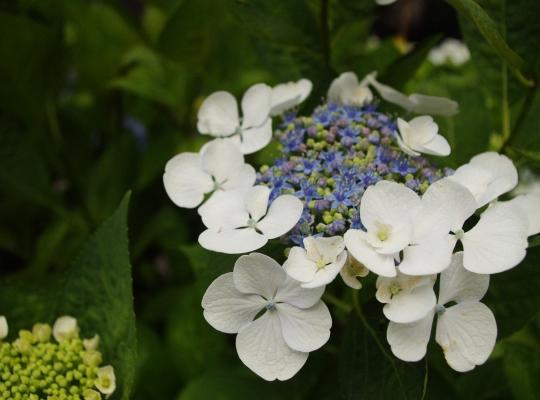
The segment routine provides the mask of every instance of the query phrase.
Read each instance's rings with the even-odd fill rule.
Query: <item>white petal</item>
[[[521,262],[526,254],[528,221],[519,208],[507,203],[494,203],[481,216],[479,221],[475,227],[464,234],[462,241],[464,252],[463,261],[465,268],[472,272],[484,274],[490,274],[504,271],[513,268]]]
[[[474,273],[466,270],[463,266],[463,252],[457,252],[452,257],[452,261],[449,267],[441,274],[440,279],[439,298],[438,302],[443,305],[449,302],[478,301],[484,296],[488,289],[489,285],[489,275],[483,275]]]
[[[267,146],[270,142],[272,138],[272,121],[269,117],[262,125],[244,130],[240,133],[242,138],[240,145],[240,149],[243,154],[250,154],[262,149]]]
[[[310,352],[318,349],[324,345],[328,340],[330,336],[330,330],[332,323],[331,315],[326,305],[321,300],[312,307],[307,309],[300,309],[285,303],[275,305],[280,319],[283,336],[284,340],[291,349],[303,352]]]
[[[436,302],[436,297],[432,286],[428,285],[424,285],[409,291],[402,291],[392,297],[392,301],[383,307],[383,313],[390,321],[398,323],[409,323],[417,321],[423,318],[434,309]]]
[[[226,333],[237,333],[241,327],[252,321],[258,312],[264,308],[266,301],[261,297],[257,295],[247,295],[238,291],[234,285],[232,272],[221,275],[207,288],[202,300],[203,314],[206,320],[213,328]]]
[[[435,96],[431,96],[420,94],[411,94],[408,98],[413,103],[413,107],[409,110],[418,114],[426,114],[448,116],[454,115],[458,113],[458,103],[447,98]]]
[[[264,315],[242,328],[236,338],[236,347],[239,357],[245,365],[258,375],[268,381],[277,380],[286,380],[291,378],[300,370],[307,360],[309,353],[292,350],[285,342],[282,334],[281,325],[277,311],[267,311]]]
[[[198,208],[198,212],[201,217],[203,224],[208,228],[218,231],[224,229],[232,229],[246,226],[250,217],[245,207],[242,193],[234,191],[215,191],[212,195],[203,205]]]
[[[276,85],[272,90],[272,101],[271,116],[275,116],[281,114],[286,110],[291,108],[299,104],[304,101],[312,90],[312,82],[307,79],[302,79],[296,82],[290,82]]]
[[[323,286],[307,289],[301,287],[299,282],[287,276],[287,278],[283,284],[278,289],[275,296],[275,302],[283,302],[302,309],[309,308],[316,304],[324,293],[325,287]]]
[[[78,335],[79,329],[78,324],[76,319],[70,316],[62,316],[57,318],[53,326],[52,333],[57,342],[63,342],[61,341],[72,339]]]
[[[531,193],[529,194],[521,195],[508,202],[518,207],[528,219],[528,228],[527,235],[529,236],[534,235],[540,233],[540,194]]]
[[[224,139],[216,139],[205,144],[200,151],[201,157],[202,168],[207,172],[214,177],[216,183],[221,185],[231,179],[236,178],[244,164],[244,157],[238,148],[230,140]]]
[[[196,153],[181,153],[169,160],[166,165],[163,177],[163,181],[166,192],[172,201],[179,207],[193,208],[200,204],[204,198],[204,194],[213,191],[214,184],[211,176],[202,169],[200,156]]]
[[[457,240],[454,235],[444,235],[441,237],[433,237],[414,245],[407,246],[404,250],[403,259],[398,267],[401,272],[408,275],[422,275],[438,273],[444,270],[450,265],[452,253]]]
[[[315,237],[311,236],[304,239],[303,242],[305,248],[307,252],[307,256],[314,262],[321,260],[325,263],[335,262],[340,254],[344,251],[345,245],[342,237],[338,236],[330,237]]]
[[[283,265],[283,268],[289,276],[297,281],[305,283],[313,280],[317,271],[317,267],[316,263],[307,257],[306,250],[300,247],[293,247],[290,251],[287,259]]]
[[[438,125],[434,122],[433,117],[426,115],[416,117],[409,121],[410,131],[410,140],[411,144],[418,145],[423,145],[431,141],[437,136],[438,132]]]
[[[436,341],[442,347],[446,359],[450,366],[457,371],[464,372],[473,369],[475,365],[481,365],[487,360],[493,349],[496,341],[497,331],[496,321],[490,309],[482,303],[476,302],[464,302],[448,308],[438,318],[436,333]]]
[[[238,191],[244,193],[253,186],[256,180],[256,171],[251,165],[247,164],[243,164],[238,171],[236,175],[232,175],[228,178],[226,182],[221,185],[224,190],[233,190]]]
[[[438,134],[429,142],[419,147],[418,150],[422,153],[437,156],[446,156],[450,155],[451,151],[450,145],[446,139],[442,136]]]
[[[389,181],[380,181],[376,184],[368,187],[363,196],[360,205],[360,214],[363,225],[370,231],[376,231],[380,224],[387,224],[395,226],[406,223],[416,215],[421,205],[420,197],[412,190],[401,184]]]
[[[343,93],[347,92],[352,88],[358,86],[358,78],[354,72],[344,72],[338,77],[333,80],[328,90],[327,96],[329,101],[340,104],[342,101],[342,97]]]
[[[228,254],[236,254],[247,253],[258,249],[264,246],[268,240],[265,236],[258,234],[254,229],[248,228],[244,228],[242,229],[236,229],[217,231],[209,229],[203,232],[199,236],[198,241],[201,246],[208,250]]]
[[[243,113],[242,128],[246,129],[260,126],[268,119],[271,107],[272,97],[272,90],[268,85],[261,83],[252,86],[246,91],[242,99],[241,105]]]
[[[5,316],[0,316],[0,341],[6,338],[7,337],[9,332],[7,320]]]
[[[288,232],[296,225],[300,218],[303,210],[303,204],[299,199],[291,195],[281,195],[272,202],[265,217],[257,223],[257,228],[269,239],[276,238]]]
[[[352,256],[361,263],[365,265],[369,270],[383,276],[392,277],[396,276],[396,270],[393,256],[389,255],[383,255],[376,252],[373,247],[368,244],[365,238],[366,237],[365,232],[358,230],[350,229],[345,233],[344,238],[347,249]]]
[[[416,106],[415,103],[404,94],[398,91],[387,85],[385,85],[377,81],[373,75],[369,79],[369,84],[373,86],[384,100],[397,105],[407,110],[411,111]]]
[[[252,253],[252,254],[241,256],[236,262],[234,268],[234,283],[236,288],[241,292],[248,294],[258,294],[269,300],[273,299],[278,288],[285,283],[286,274],[281,266],[275,260],[270,257],[260,253]]]
[[[387,331],[387,340],[391,347],[393,354],[401,360],[411,362],[419,361],[425,356],[430,336],[434,313],[432,311],[422,319],[413,323],[405,324],[401,324],[390,322]]]
[[[364,265],[359,262],[352,256],[349,253],[347,260],[340,272],[340,274],[345,284],[353,289],[359,290],[362,286],[361,282],[356,278],[360,277],[364,277],[368,275],[369,271]]]
[[[239,126],[238,106],[235,98],[230,93],[223,91],[218,91],[206,98],[199,109],[198,114],[198,120],[197,127],[200,133],[206,134],[210,134],[214,136],[228,136],[234,133]]]
[[[493,152],[486,152],[473,157],[469,163],[462,166],[457,169],[450,179],[456,180],[470,190],[477,200],[478,207],[481,207],[495,199],[499,196],[511,190],[517,185],[518,179],[517,171],[511,160],[506,156]]]
[[[432,183],[422,197],[421,208],[414,221],[414,241],[417,243],[422,242],[434,237],[441,237],[447,234],[451,231],[456,231],[462,228],[464,223],[475,211],[477,207],[475,199],[469,190],[465,187],[450,179],[446,178]]]
[[[329,264],[324,267],[317,270],[313,278],[310,282],[303,283],[301,287],[308,288],[313,288],[327,285],[333,281],[339,273],[343,267],[347,259],[347,252],[343,251],[339,256],[335,262]]]
[[[251,188],[247,192],[244,200],[246,209],[253,220],[258,221],[266,214],[268,205],[268,201],[270,193],[270,189],[265,186],[259,185]]]

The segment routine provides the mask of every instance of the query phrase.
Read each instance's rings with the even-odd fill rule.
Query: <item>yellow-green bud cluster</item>
[[[99,368],[103,358],[101,353],[97,349],[97,337],[89,340],[84,340],[79,337],[78,328],[70,335],[59,339],[49,324],[34,324],[32,330],[20,330],[17,338],[11,342],[0,342],[0,400],[92,400],[103,399],[102,394],[107,395],[111,394],[115,388],[115,378],[111,366]]]

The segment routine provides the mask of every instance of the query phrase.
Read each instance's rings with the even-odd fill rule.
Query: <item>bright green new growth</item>
[[[49,324],[34,324],[32,331],[26,330],[19,331],[19,337],[12,342],[0,342],[0,400],[15,400],[20,399],[39,400],[43,399],[52,400],[92,400],[103,399],[102,394],[109,395],[115,390],[115,379],[113,370],[111,366],[99,368],[102,361],[102,354],[97,350],[98,338],[84,340],[79,337],[78,328],[70,331],[68,336],[65,332],[58,331],[55,323],[53,339],[53,330]]]

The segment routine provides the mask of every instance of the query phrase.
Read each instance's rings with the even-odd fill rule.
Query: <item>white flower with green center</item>
[[[53,336],[59,343],[66,340],[70,340],[76,337],[78,337],[79,329],[76,319],[72,317],[68,316],[62,316],[57,319],[54,324],[52,331]]]
[[[406,153],[414,157],[420,156],[423,153],[438,156],[448,156],[451,151],[450,146],[445,138],[438,133],[438,126],[430,116],[421,116],[413,119],[408,122],[398,117],[397,123],[399,130],[399,134],[397,140],[399,147]]]
[[[206,195],[229,190],[247,191],[256,181],[256,173],[253,167],[244,163],[244,157],[235,144],[223,139],[216,139],[204,145],[199,153],[186,152],[179,154],[167,162],[163,179],[164,186],[169,197],[177,206],[187,208],[194,208],[202,203]]]
[[[290,82],[279,84],[272,88],[271,106],[270,115],[275,116],[282,114],[283,112],[300,104],[308,97],[312,89],[312,82],[307,79],[301,79],[296,82]]]
[[[299,220],[303,209],[303,204],[299,199],[291,195],[280,195],[269,205],[270,188],[263,186],[254,186],[245,193],[230,191],[217,193],[202,206],[198,210],[204,224],[208,228],[199,237],[199,242],[204,248],[218,252],[233,254],[246,253],[261,248],[271,239],[277,238],[291,230]]]
[[[218,137],[231,137],[238,145],[243,154],[249,154],[260,150],[270,142],[272,137],[272,121],[270,117],[272,106],[272,90],[268,85],[260,83],[252,86],[245,92],[241,102],[243,117],[239,116],[237,99],[227,91],[217,91],[206,98],[199,109],[197,126],[200,133]]]
[[[396,276],[395,259],[399,257],[399,252],[409,245],[413,237],[413,223],[421,205],[420,197],[412,190],[401,184],[388,181],[380,181],[375,185],[368,188],[363,195],[360,206],[360,216],[362,223],[366,230],[350,229],[345,233],[344,238],[346,247],[353,257],[372,271],[382,276],[392,277]]]
[[[95,385],[97,389],[108,397],[113,394],[116,389],[116,379],[113,367],[111,366],[105,366],[98,369],[97,373],[97,377],[95,381]]]
[[[383,312],[386,317],[391,321],[399,323],[408,323],[420,320],[424,317],[432,310],[436,303],[436,297],[433,290],[433,286],[436,280],[436,275],[431,275],[419,277],[408,276],[400,273],[395,277],[391,278],[385,277],[378,277],[376,284],[376,297],[379,302],[384,303]]]
[[[473,194],[465,187],[448,178],[433,183],[422,197],[422,206],[415,219],[414,233],[411,245],[404,249],[403,260],[399,266],[400,271],[409,275],[423,275],[441,272],[449,265],[452,252],[458,240],[462,242],[464,267],[470,271],[483,274],[498,273],[514,267],[522,261],[526,254],[527,243],[528,221],[524,213],[516,205],[509,203],[493,203],[481,215],[479,220],[474,227],[465,232],[463,228],[465,223],[475,212],[478,206]]]
[[[486,362],[494,347],[496,341],[497,331],[496,321],[493,314],[487,306],[480,302],[489,287],[489,275],[482,275],[469,272],[463,268],[463,254],[460,252],[453,255],[451,265],[441,274],[439,295],[437,303],[427,314],[423,319],[410,323],[403,323],[390,322],[387,331],[387,339],[395,356],[405,361],[418,361],[425,356],[431,332],[434,317],[437,313],[437,320],[435,337],[436,341],[442,348],[447,362],[454,370],[462,372],[468,371]],[[455,305],[447,305],[455,302]]]
[[[309,289],[302,288],[299,283],[287,276],[282,267],[270,257],[257,253],[239,257],[232,273],[227,273],[217,278],[208,288],[202,300],[202,305],[206,321],[216,329],[225,333],[236,334],[236,347],[239,357],[246,366],[267,381],[290,379],[300,370],[307,360],[309,352],[316,350],[325,344],[329,338],[332,321],[327,307],[320,299],[324,291],[324,287]]]
[[[450,178],[464,186],[473,194],[479,208],[494,200],[501,195],[510,191],[515,188],[518,182],[518,175],[517,170],[512,161],[504,155],[494,152],[486,152],[475,156],[466,164],[458,168]]]
[[[307,288],[312,288],[326,285],[334,280],[341,270],[347,259],[347,253],[345,250],[345,245],[342,237],[337,236],[335,237],[308,237],[303,240],[304,248],[296,246],[291,249],[283,268],[290,277],[300,282],[302,287]]]

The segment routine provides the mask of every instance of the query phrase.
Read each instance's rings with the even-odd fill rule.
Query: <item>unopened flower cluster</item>
[[[517,267],[526,255],[529,236],[540,233],[540,194],[528,192],[503,201],[518,184],[518,172],[509,157],[493,152],[481,153],[454,171],[434,164],[423,156],[447,157],[452,150],[432,115],[451,116],[459,112],[457,103],[449,99],[419,94],[406,95],[378,81],[375,72],[360,80],[353,72],[345,72],[332,82],[325,101],[308,116],[297,115],[297,107],[309,94],[313,85],[307,79],[275,86],[257,84],[246,90],[239,107],[236,99],[229,92],[214,92],[202,104],[198,113],[198,132],[214,137],[197,153],[181,153],[167,163],[163,180],[169,198],[180,207],[196,208],[206,228],[199,236],[200,246],[213,251],[232,254],[250,253],[239,257],[232,272],[219,276],[208,288],[202,300],[205,319],[216,329],[236,336],[236,350],[246,366],[266,380],[288,380],[306,364],[309,353],[320,348],[329,340],[332,321],[328,308],[321,299],[326,286],[339,276],[348,287],[361,289],[360,279],[370,272],[377,275],[376,296],[389,323],[386,337],[394,355],[405,361],[418,361],[425,356],[434,323],[436,341],[441,347],[449,366],[458,371],[468,371],[486,362],[496,343],[497,329],[494,314],[481,301],[489,287],[489,275]],[[279,143],[280,155],[272,165],[264,165],[258,172],[244,160],[244,155],[263,149],[274,137]],[[290,246],[284,265],[257,251],[270,240],[279,238]],[[383,111],[388,102],[417,115],[404,119]],[[271,119],[280,114],[282,118],[273,136]],[[438,280],[438,293],[433,289]]]
[[[107,398],[115,391],[116,385],[114,370],[111,366],[102,366],[102,354],[98,351],[99,336],[88,339],[80,339],[77,321],[73,318],[66,315],[57,319],[53,327],[47,324],[37,323],[29,330],[20,330],[17,339],[10,343],[1,341],[8,335],[8,325],[5,317],[0,317],[0,400],[39,400],[43,399],[54,400],[96,400]]]

